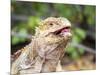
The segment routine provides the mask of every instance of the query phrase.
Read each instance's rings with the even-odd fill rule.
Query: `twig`
[[[72,42],[72,46],[74,46],[78,48],[81,48],[88,52],[95,54],[96,54],[95,50],[91,48],[81,44],[73,44]]]
[[[28,20],[28,16],[22,15],[16,15],[12,14],[11,19],[17,21],[15,20],[22,21],[27,21]]]
[[[25,38],[30,39],[32,38],[32,35],[27,34],[27,35],[20,34],[16,32],[13,32],[12,30],[11,35],[13,36]]]

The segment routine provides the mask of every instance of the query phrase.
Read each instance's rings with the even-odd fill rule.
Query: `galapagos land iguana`
[[[29,45],[26,46],[22,49],[15,53],[15,56],[17,56],[13,62],[12,61],[11,68],[11,73],[12,75],[14,74],[18,75],[16,74],[23,74],[21,75],[26,74],[34,73],[49,72],[53,72],[57,71],[57,67],[60,62],[61,59],[64,55],[64,50],[68,43],[71,39],[72,36],[71,31],[71,24],[66,18],[60,17],[56,18],[54,17],[50,17],[46,19],[41,22],[39,26],[35,29],[36,32],[32,39],[32,40]]]

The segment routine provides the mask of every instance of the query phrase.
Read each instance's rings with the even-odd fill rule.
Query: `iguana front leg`
[[[34,45],[34,41],[33,40],[30,44],[23,48],[23,50],[18,52],[20,53],[21,52],[21,55],[13,62],[11,66],[12,66],[11,70],[11,74],[15,74],[20,73],[18,72],[22,69],[25,69],[30,67],[30,65],[34,63],[34,59],[37,55]]]

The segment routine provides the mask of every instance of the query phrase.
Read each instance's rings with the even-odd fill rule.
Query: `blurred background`
[[[65,4],[52,3],[32,2],[23,2],[19,1],[11,0],[11,55],[19,49],[25,46],[30,43],[31,39],[31,36],[34,35],[35,31],[35,27],[39,25],[38,24],[41,20],[51,16],[60,17],[64,17],[70,20],[72,24],[73,38],[71,43],[69,47],[65,49],[65,55],[63,59],[62,60],[62,66],[65,71],[78,70],[85,70],[96,69],[96,42],[95,44],[96,38],[96,6],[87,5],[83,5]]]

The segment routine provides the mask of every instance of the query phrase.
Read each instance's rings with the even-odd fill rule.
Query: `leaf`
[[[39,18],[31,16],[30,16],[28,20],[28,24],[30,27],[34,27],[38,25],[39,19]]]
[[[71,54],[72,58],[73,59],[78,59],[80,57],[77,51],[73,51],[72,56]]]
[[[85,39],[86,33],[83,29],[77,28],[76,27],[75,31],[79,37],[83,39],[84,37]]]
[[[85,50],[82,48],[81,48],[78,50],[81,55],[84,54]]]
[[[19,42],[19,38],[17,37],[12,37],[12,44],[14,45],[18,43]]]
[[[19,32],[19,34],[23,35],[21,36],[26,36],[28,33],[26,29],[25,28],[21,28]]]
[[[84,13],[87,17],[87,21],[89,25],[95,25],[96,19],[95,21],[96,17],[96,7],[94,6],[85,6],[84,11]]]
[[[75,51],[75,47],[68,47],[70,48],[66,48],[66,52],[71,53],[74,51]]]
[[[76,35],[73,35],[72,41],[75,43],[80,43],[81,42],[81,38]]]

